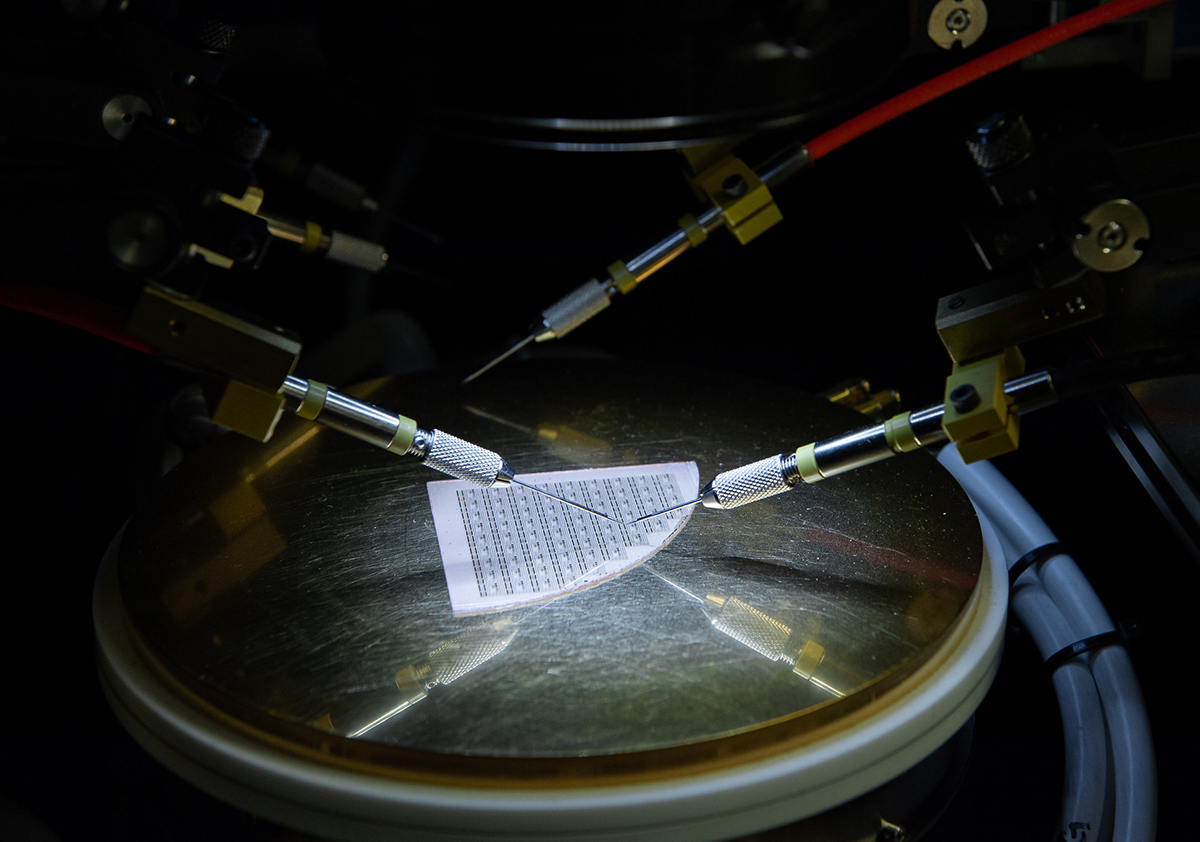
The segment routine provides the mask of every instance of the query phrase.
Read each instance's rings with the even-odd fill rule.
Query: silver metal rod
[[[1006,396],[1012,398],[1017,412],[1022,415],[1036,410],[1057,402],[1058,397],[1049,371],[1042,371],[1005,382],[1004,389]]]
[[[394,439],[400,423],[397,416],[368,403],[356,400],[339,392],[330,389],[319,419],[325,425],[382,448],[387,449]]]
[[[302,401],[307,394],[308,384],[305,380],[290,375],[285,378],[285,381],[281,389],[282,394],[286,397],[298,401]]]
[[[788,180],[811,163],[811,159],[808,149],[801,143],[796,142],[786,147],[755,168],[755,172],[768,188],[772,189]]]
[[[689,249],[691,244],[683,230],[677,230],[670,235],[627,263],[626,267],[630,273],[639,283]]]
[[[273,236],[303,245],[307,235],[307,229],[304,223],[282,217],[261,213],[256,215],[266,222],[268,231]]]
[[[923,447],[947,440],[948,436],[942,426],[942,421],[944,414],[944,405],[940,404],[912,412],[910,416],[910,426],[919,445]]]
[[[399,417],[367,402],[357,400],[333,389],[329,389],[316,420],[322,424],[386,450],[394,440],[400,424]],[[282,390],[284,396],[301,402],[308,394],[308,381],[290,376],[285,379]]]
[[[822,476],[826,478],[880,461],[895,455],[886,438],[885,427],[880,424],[817,443],[814,448],[813,458]]]
[[[626,268],[639,283],[690,249],[691,243],[683,229],[677,229],[671,234],[627,263]],[[724,225],[725,221],[723,209],[717,205],[705,211],[696,222],[707,233],[711,233]]]
[[[697,222],[707,233],[711,233],[724,225],[725,221],[724,213],[722,208],[718,206],[714,206],[708,210],[698,218]]]

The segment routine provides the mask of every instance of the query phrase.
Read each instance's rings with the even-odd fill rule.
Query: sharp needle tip
[[[459,385],[463,385],[477,378],[528,344],[536,338],[536,334],[531,334],[525,338],[463,380]]]
[[[698,498],[693,500],[652,513],[640,517],[625,525],[633,525],[643,521],[655,518],[673,511],[700,503],[703,498]]]

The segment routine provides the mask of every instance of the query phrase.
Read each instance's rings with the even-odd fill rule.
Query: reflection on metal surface
[[[395,687],[363,694],[364,698],[356,698],[338,710],[328,712],[314,723],[316,727],[351,738],[360,737],[425,698],[436,685],[449,685],[505,650],[516,634],[516,624],[508,617],[491,622],[485,622],[467,630],[434,650],[421,663],[408,666],[396,672],[394,680]]]
[[[612,443],[568,426],[551,422],[539,422],[536,427],[523,425],[475,406],[463,405],[464,410],[480,417],[515,430],[521,431],[543,443],[553,456],[583,465],[596,466],[611,464],[613,457]]]
[[[271,446],[226,437],[172,471],[125,531],[118,570],[128,625],[149,664],[192,704],[249,735],[329,765],[376,769],[383,776],[474,785],[584,786],[590,781],[689,773],[786,750],[849,723],[885,690],[932,662],[972,596],[981,563],[981,535],[968,500],[932,458],[917,454],[727,513],[696,517],[654,560],[654,570],[694,595],[720,595],[707,609],[634,569],[598,587],[551,601],[508,627],[452,614],[425,488],[430,472],[415,461],[398,460],[346,437],[285,417]],[[515,365],[473,385],[473,402],[500,418],[546,418],[609,445],[613,466],[694,460],[706,476],[761,458],[794,440],[830,436],[861,425],[861,415],[814,398],[755,383],[726,382],[681,370],[613,370],[603,363],[556,363]],[[407,404],[536,471],[578,468],[581,462],[546,448],[541,438],[462,409],[447,379],[431,374],[369,384],[374,401]],[[783,657],[772,661],[744,643],[751,625],[771,625],[752,611],[781,623]]]
[[[825,648],[777,619],[736,598],[727,598],[709,593],[705,598],[710,605],[718,606],[720,610],[709,615],[714,627],[772,661],[782,661],[793,667],[793,672],[834,696],[841,698],[863,682],[846,685],[844,691],[813,675],[825,659]]]
[[[773,662],[782,661],[792,668],[792,672],[835,697],[842,698],[864,683],[861,677],[836,668],[831,664],[825,665],[826,648],[808,636],[816,632],[816,623],[799,624],[794,628],[739,599],[710,593],[701,598],[650,565],[646,565],[645,569],[683,594],[701,604],[714,627]],[[815,674],[825,664],[820,676]]]

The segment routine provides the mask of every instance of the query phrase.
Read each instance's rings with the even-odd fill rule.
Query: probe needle
[[[671,586],[678,590],[691,599],[704,604],[705,600],[694,594],[667,576],[661,573],[652,566],[648,564],[643,564],[643,569],[649,572]]]
[[[599,512],[545,490],[513,478],[509,482],[521,486],[597,517],[605,519],[623,526],[631,525],[603,513]]]
[[[673,511],[700,503],[703,498],[696,498],[696,499],[645,515],[641,516],[630,522],[626,525],[633,525],[646,520],[654,518]]]
[[[531,334],[472,374],[463,380],[460,385],[468,383],[481,375],[533,341],[537,334],[532,332]]]

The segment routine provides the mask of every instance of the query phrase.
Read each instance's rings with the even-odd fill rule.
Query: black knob
[[[1022,115],[1011,117],[1001,112],[996,112],[975,126],[967,139],[967,145],[978,167],[985,172],[991,172],[1014,165],[1028,158],[1034,150],[1034,142],[1031,132]]]

